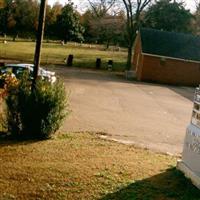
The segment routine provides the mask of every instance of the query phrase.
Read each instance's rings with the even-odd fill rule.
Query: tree
[[[57,18],[60,14],[61,15],[62,10],[63,6],[58,2],[56,2],[52,7],[48,5],[46,11],[46,17],[45,32],[46,36],[53,38],[57,37],[56,36],[57,28],[56,26]]]
[[[15,0],[14,3],[12,13],[13,18],[15,22],[15,26],[13,32],[14,35],[22,34],[20,35],[25,37],[30,36],[35,36],[37,28],[38,23],[38,19],[39,5],[37,0]]]
[[[124,4],[126,12],[126,16],[127,20],[126,27],[127,37],[126,35],[128,45],[128,49],[127,66],[127,70],[129,70],[130,69],[132,64],[131,62],[132,58],[133,46],[135,39],[137,30],[139,29],[141,22],[141,14],[146,7],[150,4],[152,0],[122,0]]]
[[[113,15],[107,14],[106,16],[99,18],[91,19],[90,23],[90,27],[89,31],[92,37],[97,41],[100,43],[105,43],[106,45],[106,49],[108,49],[111,43],[115,43],[113,44],[120,43],[118,42],[123,36],[125,24],[125,20],[124,16],[120,14],[118,15]]]
[[[194,32],[196,35],[200,35],[200,1],[199,0],[195,0],[196,6],[196,10],[194,14],[194,16],[193,25],[192,23]]]
[[[62,9],[61,13],[57,18],[56,27],[57,25],[57,30],[59,30],[59,32],[57,34],[60,39],[64,40],[65,43],[70,40],[81,41],[83,41],[84,38],[83,37],[84,29],[80,23],[80,21],[78,13],[74,8],[74,6],[72,2],[70,0]]]
[[[12,15],[13,0],[1,0],[0,16],[0,33],[5,34],[7,34],[8,30],[8,26],[10,20],[11,21],[13,20]]]
[[[6,5],[5,4],[4,0],[0,0],[0,8],[2,8]]]
[[[36,29],[37,25],[38,7],[38,1],[36,0],[5,0],[4,7],[0,9],[0,31],[4,34],[12,34],[16,36],[17,34],[21,34],[21,36],[27,36],[35,34]]]
[[[91,23],[94,19],[93,16],[94,18],[92,10],[89,9],[87,10],[82,14],[80,18],[80,22],[84,28],[85,29],[84,34],[84,39],[88,42],[92,42],[92,41],[94,42],[95,40],[93,35],[91,31]]]
[[[179,32],[192,32],[191,24],[193,16],[192,15],[189,10],[185,10],[183,2],[178,3],[178,2],[170,0],[161,0],[149,7],[149,8],[145,14],[144,21],[144,26],[149,27],[161,30]]]
[[[90,9],[86,11],[84,15],[82,16],[83,18],[83,23],[86,28],[86,38],[90,38],[91,41],[95,41],[99,43],[104,43],[106,44],[106,48],[108,49],[110,44],[113,43],[119,43],[115,41],[123,36],[125,20],[124,15],[122,15],[122,12],[119,12],[119,7],[117,10],[115,6],[115,4],[116,0],[88,0],[90,7]]]
[[[116,0],[88,0],[89,3],[92,9],[92,11],[96,17],[99,17],[97,18],[105,16],[108,12],[113,6]]]

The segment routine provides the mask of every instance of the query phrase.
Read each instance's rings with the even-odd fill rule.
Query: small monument
[[[96,69],[100,69],[101,67],[102,61],[101,63],[101,58],[97,58],[96,61]]]
[[[68,57],[67,62],[67,66],[71,66],[69,67],[73,66],[73,61],[74,57],[71,53]]]
[[[195,89],[194,103],[191,122],[187,128],[186,133],[183,150],[182,156],[182,160],[177,162],[177,169],[178,169],[184,173],[187,178],[191,179],[194,185],[200,189],[200,87],[199,87]]]
[[[112,71],[113,69],[113,60],[109,60],[108,63],[108,71]]]

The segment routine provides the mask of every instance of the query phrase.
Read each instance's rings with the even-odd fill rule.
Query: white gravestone
[[[182,156],[182,160],[177,162],[177,168],[182,171],[185,175],[187,177],[192,181],[194,185],[200,189],[200,88],[197,88],[195,92],[194,100],[194,104],[192,113],[192,117],[190,125],[187,128],[186,133],[183,150]]]

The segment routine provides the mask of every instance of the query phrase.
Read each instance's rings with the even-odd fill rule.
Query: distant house
[[[195,36],[187,34],[178,33],[162,31],[150,29],[142,28],[139,32],[136,38],[134,50],[133,67],[136,72],[137,79],[141,81],[148,81],[162,83],[170,84],[189,85],[198,85],[200,82],[200,37]]]

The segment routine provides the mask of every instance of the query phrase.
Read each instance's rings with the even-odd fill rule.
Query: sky
[[[87,0],[72,0],[72,3],[73,1],[75,5],[80,9],[82,9],[84,7],[84,3],[86,6]],[[63,4],[67,3],[69,1],[67,0],[48,0],[48,2],[51,6],[52,5],[56,2],[58,1],[59,2]]]
[[[195,9],[195,5],[194,0],[185,0],[186,4],[186,8],[191,10],[192,11],[196,10]],[[72,0],[79,9],[83,8],[85,3],[88,1],[86,0]],[[58,1],[63,4],[64,4],[68,1],[66,0],[48,0],[49,4],[51,4],[51,5],[57,1]]]

